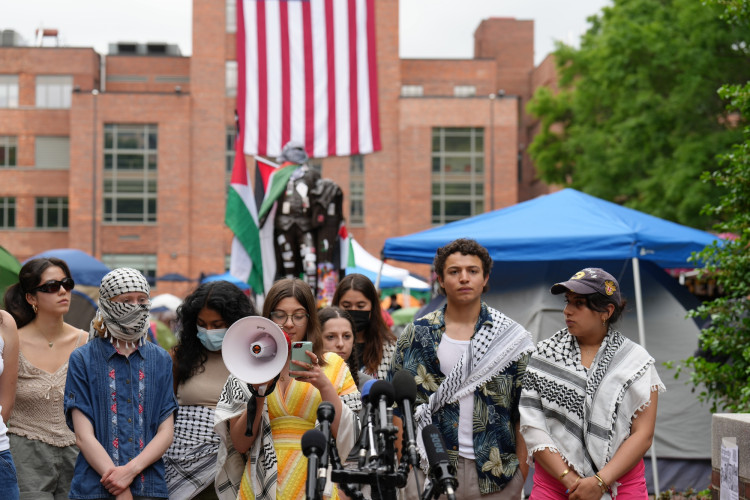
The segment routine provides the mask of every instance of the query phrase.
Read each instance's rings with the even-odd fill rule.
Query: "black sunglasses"
[[[74,279],[67,277],[62,280],[58,281],[50,281],[43,284],[37,287],[33,290],[34,292],[55,293],[59,291],[62,286],[66,291],[70,291],[74,288],[75,284]]]

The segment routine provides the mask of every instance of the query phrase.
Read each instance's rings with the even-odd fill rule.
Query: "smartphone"
[[[307,369],[298,365],[292,363],[291,360],[296,360],[308,364],[313,362],[305,351],[312,351],[312,342],[308,341],[302,341],[298,342],[292,342],[292,347],[290,360],[288,369],[291,371],[308,371]]]

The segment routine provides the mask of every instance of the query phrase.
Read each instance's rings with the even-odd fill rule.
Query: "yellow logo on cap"
[[[614,282],[608,280],[604,282],[605,287],[605,291],[607,295],[612,295],[615,293],[616,289]]]
[[[580,271],[574,275],[571,279],[581,279],[585,277],[586,275],[586,273],[584,271]]]

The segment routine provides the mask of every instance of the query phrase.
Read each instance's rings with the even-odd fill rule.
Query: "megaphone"
[[[257,316],[251,316],[240,319],[230,326],[225,335],[222,346],[222,357],[225,365],[232,374],[245,383],[254,384],[260,384],[275,378],[287,364],[288,356],[288,342],[285,334],[278,325],[266,318]]]

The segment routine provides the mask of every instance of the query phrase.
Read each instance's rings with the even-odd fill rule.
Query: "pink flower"
[[[143,412],[143,408],[142,404],[139,403],[138,410],[139,414],[142,414]]]
[[[145,375],[143,371],[139,370],[139,380],[143,380],[145,377]]]
[[[109,373],[109,377],[113,379],[115,378],[115,371],[113,368]]]
[[[119,438],[115,438],[113,442],[113,446],[117,449],[119,448]]]
[[[110,408],[112,412],[116,414],[117,412],[117,404],[116,402],[112,404]]]

